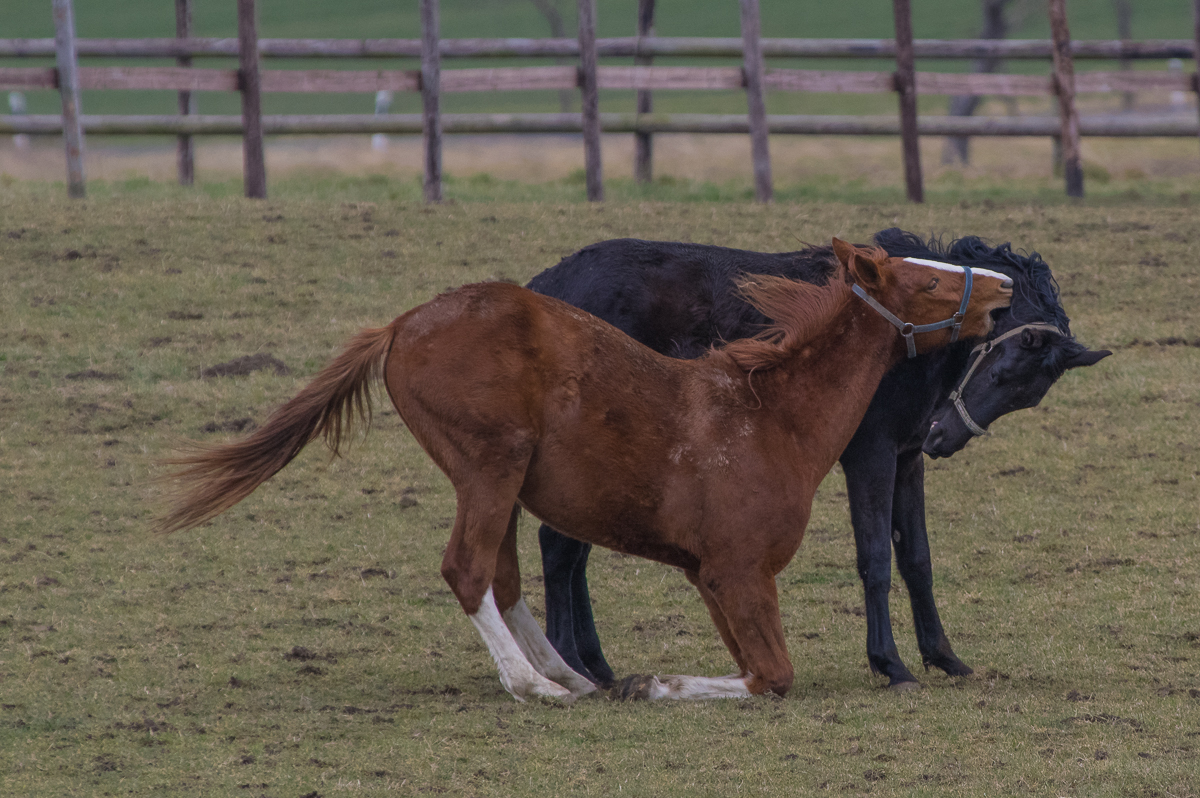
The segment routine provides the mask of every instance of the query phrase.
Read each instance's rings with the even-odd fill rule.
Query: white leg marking
[[[498,610],[490,586],[477,612],[469,617],[481,635],[498,668],[501,682],[505,689],[520,702],[531,696],[543,696],[571,701],[575,698],[569,690],[547,679],[537,672],[526,658]]]
[[[590,680],[571,669],[552,646],[530,612],[524,600],[520,598],[515,605],[503,613],[504,620],[524,655],[531,665],[542,675],[555,682],[568,688],[574,697],[579,697],[597,690],[596,686]]]
[[[752,676],[748,674],[723,677],[705,677],[682,675],[674,675],[655,677],[649,688],[648,699],[685,699],[696,700],[722,698],[742,698],[751,696],[748,686]]]

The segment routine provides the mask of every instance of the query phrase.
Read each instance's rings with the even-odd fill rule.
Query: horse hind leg
[[[539,697],[571,701],[575,698],[570,690],[548,679],[539,673],[526,657],[498,609],[494,599],[492,588],[489,587],[476,612],[469,616],[487,646],[498,669],[502,685],[516,700],[523,703],[530,697]]]
[[[520,508],[513,506],[507,531],[499,549],[493,587],[494,594],[504,622],[527,660],[539,674],[568,689],[574,698],[596,691],[596,685],[589,679],[572,669],[550,643],[528,608],[521,594],[517,545],[517,530]]]
[[[470,491],[459,488],[457,518],[442,562],[442,575],[483,639],[498,669],[502,686],[521,703],[532,696],[569,701],[574,699],[571,690],[546,678],[532,665],[504,619],[497,605],[493,587],[505,539],[510,531],[515,535],[513,524],[516,487],[501,501],[494,491]]]

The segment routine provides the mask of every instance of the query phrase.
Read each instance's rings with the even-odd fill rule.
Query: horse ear
[[[1070,358],[1065,364],[1065,368],[1068,369],[1093,365],[1106,357],[1110,356],[1112,352],[1108,350],[1094,350],[1084,349]]]
[[[1021,332],[1020,346],[1025,349],[1032,349],[1040,347],[1045,343],[1046,335],[1042,330],[1034,329],[1026,329]]]
[[[876,287],[882,281],[878,266],[871,251],[864,250],[835,237],[832,241],[833,250],[843,267],[853,280],[866,287]]]
[[[849,268],[850,261],[856,252],[856,248],[851,244],[834,236],[832,239],[832,248],[835,255],[841,264],[845,267]]]

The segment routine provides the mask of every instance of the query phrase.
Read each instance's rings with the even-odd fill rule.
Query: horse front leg
[[[723,639],[738,665],[740,674],[723,677],[706,677],[682,675],[629,677],[614,687],[617,697],[632,699],[693,699],[738,698],[771,692],[783,697],[791,686],[794,676],[784,638],[773,575],[754,574],[753,570],[721,568],[717,571],[688,572],[688,577],[698,588]]]
[[[902,661],[895,643],[890,618],[889,599],[892,557],[891,542],[892,494],[896,476],[896,461],[891,448],[875,447],[852,452],[848,449],[841,459],[845,476],[856,546],[857,569],[863,585],[867,626],[867,652],[871,670],[888,678],[890,687],[900,689],[919,683]]]
[[[758,563],[730,561],[710,567],[702,566],[699,575],[702,591],[710,594],[724,617],[728,633],[736,643],[728,648],[739,663],[747,690],[754,696],[770,692],[783,698],[791,687],[794,679],[794,670],[789,657],[780,614],[774,573],[765,572]]]
[[[951,675],[969,675],[974,671],[956,656],[944,631],[934,599],[931,559],[926,526],[923,477],[924,463],[920,449],[901,454],[898,459],[895,488],[892,507],[895,549],[898,569],[908,589],[917,639],[925,667],[936,666]]]
[[[614,678],[612,669],[605,660],[595,627],[586,577],[586,566],[592,545],[567,537],[544,523],[539,530],[539,542],[543,568],[546,614],[546,637],[554,648],[571,668],[602,686],[610,685]]]

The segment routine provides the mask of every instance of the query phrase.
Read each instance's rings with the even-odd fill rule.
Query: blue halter
[[[908,358],[916,357],[914,334],[919,333],[930,332],[952,327],[950,343],[957,341],[969,302],[972,290],[973,280],[971,268],[967,266],[961,266],[965,275],[965,285],[959,310],[949,318],[935,323],[916,325],[902,321],[870,295],[856,283],[852,287],[852,291],[865,301],[891,323],[899,329],[906,342]]]

